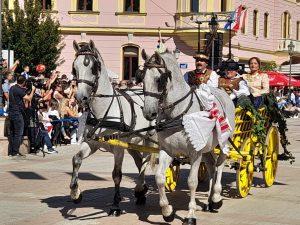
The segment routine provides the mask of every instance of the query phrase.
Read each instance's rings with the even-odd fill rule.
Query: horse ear
[[[76,54],[79,50],[80,49],[78,44],[74,39],[73,43],[73,47],[76,52]]]
[[[91,50],[94,51],[95,47],[95,42],[94,44],[93,40],[90,40],[89,45]]]
[[[142,57],[144,61],[145,61],[149,59],[149,57],[146,52],[145,49],[142,49]]]
[[[162,59],[162,58],[158,52],[155,52],[155,62],[159,65],[161,65],[163,60]]]

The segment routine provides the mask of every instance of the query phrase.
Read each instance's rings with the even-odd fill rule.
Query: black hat
[[[239,64],[237,62],[233,61],[227,61],[225,67],[226,70],[236,71],[239,70]]]
[[[192,57],[197,61],[195,62],[201,61],[208,62],[209,60],[209,59],[205,54],[201,54],[198,53]]]

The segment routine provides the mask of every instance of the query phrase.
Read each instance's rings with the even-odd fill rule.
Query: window
[[[45,10],[51,10],[52,8],[52,0],[41,0],[40,2],[42,6],[42,9]]]
[[[269,15],[270,14],[266,13],[264,15],[264,37],[267,38],[268,38],[269,32]]]
[[[289,13],[288,12],[284,12],[282,18],[282,38],[289,38],[290,36],[290,31],[291,17]]]
[[[135,74],[138,68],[138,64],[139,60],[138,57],[139,53],[139,49],[137,47],[131,46],[125,46],[127,47],[123,47],[123,80],[132,80],[135,76]]]
[[[191,0],[190,3],[190,12],[198,13],[199,11],[199,0]]]
[[[77,9],[77,10],[82,11],[92,11],[93,9],[93,0],[78,0]]]
[[[297,28],[296,39],[299,40],[300,40],[300,21],[298,21],[297,24]]]
[[[227,11],[227,0],[221,0],[221,7],[220,5],[221,12],[223,12]]]
[[[259,11],[255,10],[253,12],[253,34],[254,36],[258,36],[258,12]]]
[[[125,0],[124,9],[125,12],[140,12],[140,0]]]

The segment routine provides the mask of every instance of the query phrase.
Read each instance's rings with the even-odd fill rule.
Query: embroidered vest
[[[243,79],[241,78],[230,79],[228,78],[219,78],[218,85],[219,88],[223,88],[228,94],[231,94],[233,89],[235,90],[239,90],[239,82]]]
[[[206,69],[205,73],[196,73],[196,71],[194,70],[189,72],[188,75],[188,84],[191,86],[195,85],[199,85],[203,83],[207,83],[207,82],[209,79],[212,72],[212,70]]]

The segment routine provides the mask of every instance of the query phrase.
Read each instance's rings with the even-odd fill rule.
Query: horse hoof
[[[145,196],[148,191],[148,187],[145,183],[143,186],[143,190],[139,192],[135,191],[135,197],[138,198],[144,196]]]
[[[218,201],[220,202],[211,202],[211,208],[214,210],[220,209],[223,204],[223,200]]]
[[[209,204],[205,204],[202,210],[202,211],[207,212],[214,213],[218,213],[218,211],[212,208],[212,204],[210,202]]]
[[[108,215],[111,216],[115,217],[119,217],[120,216],[122,212],[121,213],[121,209],[117,208],[113,208],[115,209],[110,209],[110,211]]]
[[[82,201],[82,194],[80,193],[79,197],[77,199],[73,199],[73,203],[78,204]]]
[[[146,197],[144,196],[140,196],[142,197],[138,197],[136,201],[136,205],[145,205],[146,203]]]
[[[163,216],[164,221],[169,223],[173,221],[175,217],[175,210],[173,210],[171,214],[168,216]]]
[[[183,224],[184,225],[196,225],[196,218],[185,218]]]

